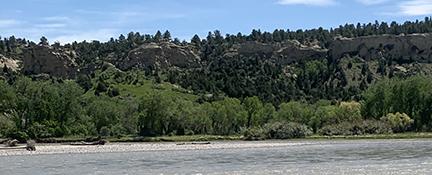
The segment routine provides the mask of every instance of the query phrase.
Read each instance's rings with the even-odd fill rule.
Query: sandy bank
[[[110,143],[106,145],[92,146],[76,146],[56,144],[42,144],[36,145],[37,151],[31,152],[24,150],[0,150],[0,156],[32,155],[51,154],[68,154],[91,153],[103,153],[126,152],[155,151],[167,151],[190,150],[195,150],[218,149],[239,149],[256,148],[277,147],[303,145],[308,143],[272,142],[268,141],[258,142],[242,142],[238,141],[234,142],[230,142],[211,142],[211,144],[199,145],[186,144],[182,145],[178,145],[178,143]]]

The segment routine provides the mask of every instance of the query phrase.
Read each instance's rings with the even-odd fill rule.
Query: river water
[[[116,175],[139,174],[303,174],[307,175],[324,174],[407,174],[432,174],[432,140],[376,140],[330,141],[286,141],[295,144],[284,146],[278,146],[242,148],[226,148],[220,147],[213,149],[168,150],[107,153],[66,153],[7,156],[0,156],[0,174],[11,175],[17,174],[42,175],[61,174],[82,175],[93,174],[97,175],[108,174]],[[215,142],[214,144],[252,144],[249,142]],[[278,143],[282,141],[266,141],[266,143]]]

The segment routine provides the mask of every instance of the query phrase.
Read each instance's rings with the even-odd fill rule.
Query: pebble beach
[[[30,155],[53,154],[70,154],[93,153],[109,153],[134,152],[157,151],[170,151],[193,150],[223,149],[239,149],[258,148],[279,147],[301,145],[308,144],[306,143],[280,142],[263,141],[257,142],[225,141],[227,142],[212,142],[209,144],[202,144],[180,143],[109,143],[105,145],[89,146],[75,146],[64,144],[40,144],[36,145],[37,151],[29,151],[21,149],[19,150],[0,150],[0,156],[11,156]]]

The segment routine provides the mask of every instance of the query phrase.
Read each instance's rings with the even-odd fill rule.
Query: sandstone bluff
[[[259,55],[274,60],[277,64],[286,65],[295,63],[303,59],[311,60],[320,59],[327,59],[337,63],[347,59],[357,58],[363,61],[372,61],[384,58],[389,58],[400,65],[394,66],[394,70],[403,72],[416,67],[414,64],[427,64],[432,62],[432,34],[414,34],[410,35],[392,35],[370,36],[354,38],[345,38],[339,37],[332,40],[327,48],[321,48],[317,42],[304,44],[297,41],[288,41],[280,43],[262,43],[253,41],[249,41],[233,45],[222,55],[229,58],[238,55]],[[154,68],[165,69],[172,67],[185,68],[194,68],[202,66],[202,60],[200,57],[200,51],[196,49],[191,45],[179,45],[168,42],[162,42],[158,43],[149,43],[139,46],[132,50],[123,58],[115,59],[103,58],[100,59],[110,62],[120,69],[127,70],[135,68],[142,69]],[[0,66],[5,66],[17,71],[21,71],[26,74],[48,74],[55,77],[72,78],[76,76],[80,71],[80,67],[74,60],[80,56],[72,50],[62,49],[56,49],[50,46],[37,45],[25,48],[22,58],[10,58],[0,55]],[[416,66],[421,70],[426,66]]]

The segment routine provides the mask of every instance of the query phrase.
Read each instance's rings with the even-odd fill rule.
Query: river
[[[145,150],[129,152],[81,153],[64,153],[42,154],[0,156],[0,174],[10,175],[21,174],[44,175],[59,174],[82,175],[92,174],[97,175],[107,174],[111,175],[156,174],[274,174],[302,174],[306,175],[327,174],[432,174],[432,140],[416,139],[412,140],[353,140],[289,141],[241,142],[215,142],[211,144],[221,146],[209,149],[189,149]],[[255,147],[251,146],[240,146],[244,144],[263,144],[263,143],[272,145],[272,143],[291,143],[272,146]],[[238,147],[230,147],[223,145],[241,145]],[[174,147],[174,143],[169,143]]]

